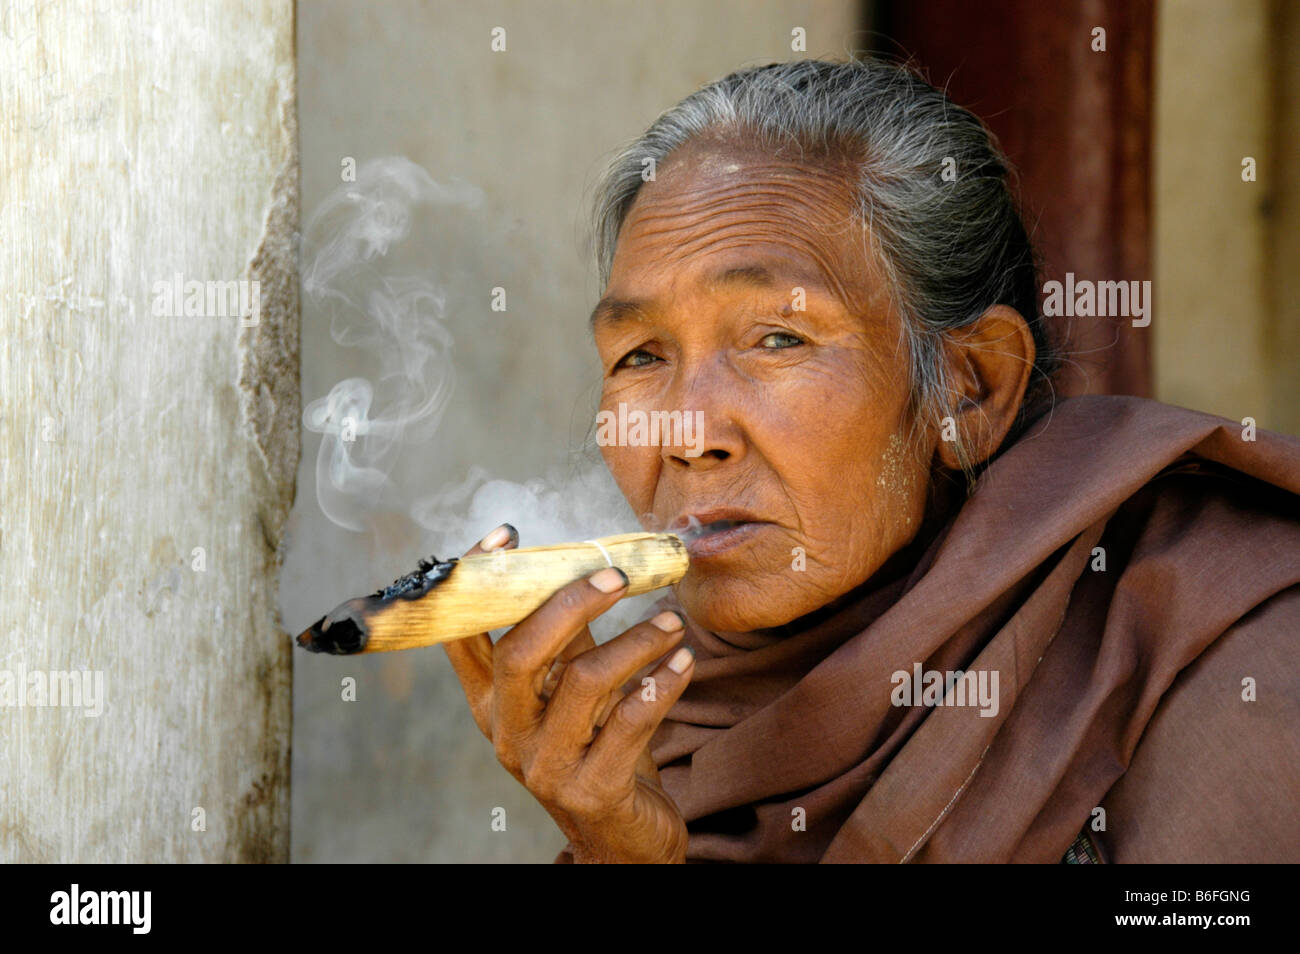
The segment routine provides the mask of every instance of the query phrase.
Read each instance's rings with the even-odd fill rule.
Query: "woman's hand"
[[[684,862],[688,835],[682,815],[661,785],[648,746],[653,732],[689,682],[695,655],[687,648],[679,649],[649,673],[650,682],[623,694],[624,683],[680,643],[685,629],[679,615],[666,611],[597,648],[587,625],[626,594],[627,577],[617,568],[607,568],[563,587],[493,645],[487,633],[443,644],[467,696],[477,726],[494,744],[499,762],[535,796],[569,839],[576,863],[677,863]],[[515,528],[504,524],[467,552],[465,556],[518,545]]]

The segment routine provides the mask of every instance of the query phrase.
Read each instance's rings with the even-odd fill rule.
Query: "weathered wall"
[[[802,56],[841,55],[863,42],[858,3],[781,0],[582,0],[578,2],[311,2],[298,5],[304,213],[340,184],[341,159],[405,155],[443,182],[458,176],[485,189],[481,234],[460,235],[477,272],[458,293],[478,304],[453,319],[459,383],[434,447],[425,448],[429,487],[462,479],[473,463],[511,481],[535,477],[578,445],[595,412],[600,373],[585,321],[600,293],[584,239],[587,190],[609,155],[690,90],[743,65]],[[441,648],[349,658],[300,656],[294,666],[293,860],[299,861],[551,861],[565,840],[531,796],[496,763],[490,744],[479,733]],[[399,538],[373,552],[360,536],[327,523],[314,499],[316,435],[307,436],[282,585],[285,627],[306,627],[342,599],[384,584],[413,567],[416,551]],[[332,343],[322,314],[304,300],[303,392],[310,401],[356,371],[355,354]],[[508,312],[489,311],[489,289],[497,284],[509,290]],[[492,832],[489,812],[497,806],[507,809],[507,831]],[[339,683],[344,675],[356,678],[356,702],[343,701]],[[791,52],[791,30],[806,29],[807,53]],[[507,49],[493,53],[490,30],[506,29]],[[445,265],[432,246],[422,252],[431,269]]]
[[[281,861],[288,856],[291,645],[276,623],[277,548],[293,495],[299,420],[297,277],[293,244],[298,214],[293,5],[275,0],[9,5],[0,8],[0,575],[0,672],[82,670],[103,672],[103,714],[72,708],[0,707],[0,861]],[[260,316],[156,315],[156,281],[260,281]]]

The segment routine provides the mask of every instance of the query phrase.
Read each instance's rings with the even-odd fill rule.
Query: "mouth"
[[[719,555],[742,545],[770,524],[746,512],[713,510],[698,513],[684,514],[672,522],[670,531],[682,538],[692,559],[704,559]]]

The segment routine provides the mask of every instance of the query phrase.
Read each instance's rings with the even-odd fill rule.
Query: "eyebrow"
[[[739,285],[754,288],[770,288],[778,286],[778,279],[769,269],[759,264],[724,268],[705,277],[704,284],[710,289]],[[649,303],[637,300],[620,300],[606,297],[597,303],[589,319],[589,326],[594,331],[598,324],[616,324],[627,321],[648,320]],[[822,291],[821,282],[805,282],[799,284]]]
[[[776,284],[776,279],[766,267],[755,265],[728,268],[705,277],[705,283],[709,288],[731,285],[742,285],[752,287],[770,287]]]
[[[589,319],[589,327],[594,332],[597,326],[602,324],[611,325],[637,320],[643,321],[648,319],[648,312],[646,306],[641,302],[633,300],[625,300],[613,299],[606,297],[597,303]]]

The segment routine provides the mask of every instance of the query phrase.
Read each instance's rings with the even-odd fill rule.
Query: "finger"
[[[532,731],[539,723],[546,704],[541,694],[547,674],[568,643],[580,636],[589,623],[627,593],[628,578],[622,571],[615,567],[603,569],[561,588],[537,609],[503,636],[493,648],[493,737],[519,737]]]
[[[593,742],[583,763],[583,774],[590,772],[593,779],[619,779],[630,776],[636,771],[653,734],[669,710],[685,689],[694,670],[695,658],[690,647],[682,646],[672,653],[649,677],[653,681],[642,689],[629,692],[614,708]]]
[[[554,694],[546,706],[539,735],[539,747],[555,752],[561,759],[576,760],[592,741],[599,719],[607,714],[618,703],[621,689],[634,674],[665,654],[682,640],[685,623],[678,614],[666,610],[648,621],[638,624],[616,638],[576,657],[566,667]]]
[[[490,738],[491,691],[493,678],[492,643],[487,633],[480,633],[458,640],[442,643],[469,702],[476,722],[481,730]],[[495,529],[467,551],[464,556],[516,548],[519,540],[518,531],[508,522]]]
[[[636,764],[636,773],[658,785],[662,784],[657,765],[655,763],[648,743],[641,751]]]
[[[543,683],[542,698],[548,700],[558,684],[560,678],[569,661],[584,652],[597,647],[589,627],[583,627],[582,631],[572,640],[567,644],[557,660],[553,663]]]

